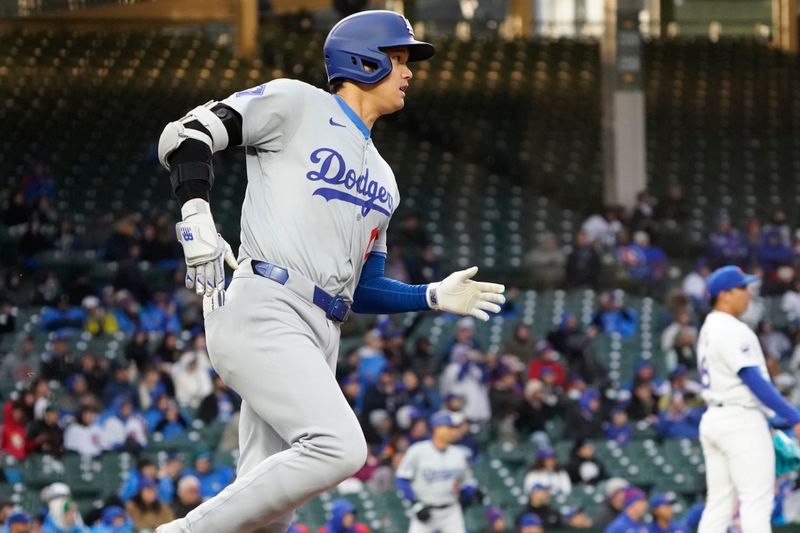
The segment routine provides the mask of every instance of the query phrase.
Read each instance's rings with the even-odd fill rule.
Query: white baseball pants
[[[743,533],[771,533],[770,520],[774,502],[775,470],[775,461],[773,445],[765,415],[756,409],[733,406],[709,407],[700,424],[700,438],[705,459],[707,487],[707,500],[697,533],[725,533],[733,521],[738,499],[741,526]]]

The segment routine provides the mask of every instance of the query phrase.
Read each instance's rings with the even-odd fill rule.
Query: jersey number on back
[[[710,388],[710,375],[708,365],[708,361],[706,357],[700,355],[699,362],[699,372],[702,388],[706,389]]]

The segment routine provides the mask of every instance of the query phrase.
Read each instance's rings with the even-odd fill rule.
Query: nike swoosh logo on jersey
[[[329,120],[329,124],[332,126],[342,127],[344,128],[346,127],[344,124],[336,123],[332,117]]]

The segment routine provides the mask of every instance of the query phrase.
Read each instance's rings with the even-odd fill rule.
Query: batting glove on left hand
[[[430,507],[426,506],[421,502],[417,502],[411,507],[411,511],[422,523],[429,521],[431,517],[431,511]]]
[[[500,284],[473,281],[472,279],[478,271],[478,267],[474,266],[469,269],[453,273],[440,282],[429,284],[426,295],[428,304],[432,309],[472,316],[483,321],[489,321],[489,312],[497,314],[502,310],[500,306],[506,302],[503,293],[505,289],[504,285]]]
[[[186,202],[182,208],[183,221],[176,224],[176,230],[177,238],[183,248],[187,267],[187,271],[185,283],[187,288],[195,288],[197,294],[204,294],[211,297],[213,290],[224,291],[225,272],[223,267],[226,262],[234,271],[238,266],[230,246],[217,232],[208,202],[201,199],[193,199]]]

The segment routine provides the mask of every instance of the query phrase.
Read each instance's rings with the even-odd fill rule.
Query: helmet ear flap
[[[357,53],[343,49],[335,50],[325,54],[326,63],[330,79],[346,79],[362,83],[372,84],[377,83],[389,74],[392,69],[391,60],[382,52],[369,51],[369,54]],[[335,77],[330,75],[335,70]],[[330,66],[335,65],[335,69]]]

